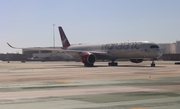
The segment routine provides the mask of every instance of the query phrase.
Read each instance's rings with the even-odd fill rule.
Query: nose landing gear
[[[152,60],[151,67],[155,67],[155,63],[153,58]]]
[[[113,60],[114,61],[109,62],[108,65],[111,66],[118,66],[118,63]]]

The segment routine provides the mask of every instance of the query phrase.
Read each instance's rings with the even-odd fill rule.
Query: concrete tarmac
[[[81,62],[28,62],[24,63],[18,62],[0,62],[0,109],[68,109],[179,109],[180,105],[180,65],[176,65],[171,61],[156,61],[156,67],[150,67],[151,61],[146,61],[140,64],[136,64],[129,62],[123,61],[117,63],[120,65],[113,67],[109,67],[106,62],[96,62],[94,67],[85,68]]]

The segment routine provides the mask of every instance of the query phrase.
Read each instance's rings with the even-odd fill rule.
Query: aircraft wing
[[[15,49],[21,49],[34,50],[46,50],[55,51],[62,52],[64,51],[60,48],[54,48],[40,47],[35,47],[25,48],[15,47],[11,45],[7,42],[7,45],[12,48]]]
[[[7,42],[7,45],[12,48],[17,49],[23,49],[21,48],[15,47],[11,45]]]
[[[74,58],[78,58],[82,55],[80,54],[87,53],[91,53],[95,55],[97,59],[111,58],[111,56],[108,52],[98,51],[88,51],[74,50],[63,50],[64,53],[68,54],[72,54],[76,57]]]

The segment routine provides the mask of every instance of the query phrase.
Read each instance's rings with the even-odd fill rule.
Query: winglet
[[[61,26],[57,27],[59,28],[60,38],[61,36],[62,46],[65,47],[69,47],[70,45],[70,44]]]
[[[7,45],[12,48],[17,49],[21,49],[23,48],[18,48],[11,45],[7,42]]]

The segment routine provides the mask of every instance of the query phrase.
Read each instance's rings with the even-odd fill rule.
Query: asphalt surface
[[[171,61],[156,61],[156,67],[150,67],[150,61],[145,61],[145,62],[138,64],[127,62],[119,62],[119,65],[115,67],[109,67],[106,62],[96,62],[94,67],[87,68],[83,66],[82,62],[28,62],[24,63],[18,62],[0,62],[0,109],[180,109],[180,65],[176,65]]]

